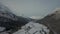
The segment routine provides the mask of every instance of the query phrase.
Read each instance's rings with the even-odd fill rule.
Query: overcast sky
[[[20,15],[24,14],[24,16],[29,16],[27,17],[35,16],[39,16],[43,17],[49,13],[51,13],[53,9],[54,11],[55,8],[59,8],[60,6],[60,0],[0,0],[0,2],[1,2],[5,5],[7,5],[10,9],[14,10],[12,11],[18,15]]]

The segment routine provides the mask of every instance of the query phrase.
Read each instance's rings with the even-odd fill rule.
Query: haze
[[[18,15],[18,16],[22,16],[21,15],[29,17],[34,16],[38,16],[43,17],[52,12],[54,12],[51,10],[53,10],[60,7],[60,0],[0,0],[0,2],[1,2],[12,10],[12,12]]]

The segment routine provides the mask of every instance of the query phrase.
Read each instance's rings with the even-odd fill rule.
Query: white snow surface
[[[5,28],[4,27],[0,27],[0,31],[3,31]]]
[[[33,22],[30,22],[24,26],[22,26],[20,30],[12,34],[46,34],[44,33],[49,34],[49,29],[47,29],[47,27],[41,24],[37,23],[36,23],[32,21]],[[4,27],[0,27],[0,31],[4,30],[5,28]],[[3,32],[1,33],[0,34],[9,34],[7,32]]]
[[[4,30],[6,28],[4,27],[0,27],[0,32]],[[7,32],[3,32],[1,33],[0,34],[9,34]]]
[[[47,29],[47,27],[41,24],[33,22],[29,22],[29,23],[22,27],[22,29],[17,32],[13,33],[16,34],[45,34],[46,31],[46,34],[49,34],[49,29]]]

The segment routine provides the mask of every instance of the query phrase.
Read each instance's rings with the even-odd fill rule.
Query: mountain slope
[[[56,10],[55,12],[51,14],[46,16],[42,19],[37,21],[38,22],[45,25],[51,29],[54,33],[55,34],[60,34],[60,10]]]
[[[16,31],[18,31],[21,27],[27,23],[28,23],[28,19],[20,16],[21,17],[14,15],[16,14],[13,14],[9,8],[1,4],[0,5],[0,27],[4,27],[5,28],[4,31],[0,31],[0,32],[9,31],[9,29],[11,34]]]

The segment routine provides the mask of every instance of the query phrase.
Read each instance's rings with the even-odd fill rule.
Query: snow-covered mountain
[[[21,29],[14,33],[12,34],[49,34],[50,30],[45,26],[41,24],[31,21],[32,22],[30,22],[25,25],[21,27]],[[9,34],[7,32],[3,32],[1,33],[0,34]],[[2,28],[1,27],[1,29],[2,29]]]
[[[15,34],[60,34],[60,10],[57,10],[57,11],[53,13],[48,15],[41,19],[36,21],[34,19],[22,17],[23,16],[17,16],[11,12],[11,10],[7,7],[1,4],[0,5],[0,34],[10,34],[8,33],[13,34],[11,33]],[[35,17],[34,16],[34,18],[35,18]],[[53,33],[51,33],[51,32],[52,32]]]
[[[49,34],[49,29],[47,29],[47,27],[41,24],[33,22],[30,22],[24,26],[22,26],[22,28],[17,32],[13,34]]]
[[[27,24],[29,20],[26,18],[19,16],[17,16],[11,12],[11,10],[7,7],[1,4],[0,5],[0,27],[2,28],[3,26],[4,30],[2,31],[0,31],[1,32],[3,32],[11,30],[10,33],[12,33],[18,31],[21,27],[22,26],[26,24],[26,22]],[[0,34],[1,34],[2,33],[0,33]]]
[[[11,19],[16,20],[16,15],[12,13],[12,12],[8,7],[3,5],[3,4],[0,3],[0,16]]]
[[[14,34],[45,34],[45,33],[48,34],[49,33],[49,29],[48,30],[46,26],[40,24],[35,22],[29,22],[32,21],[33,19],[30,18],[25,18],[21,16],[17,16],[11,12],[11,10],[8,7],[4,6],[4,5],[0,4],[0,26],[1,28],[0,28],[0,34],[9,34],[8,32],[10,32],[10,34],[14,33]],[[17,30],[18,32],[16,32]],[[19,30],[19,31],[18,30]],[[2,32],[1,32],[2,31]],[[16,32],[16,33],[15,32]]]
[[[51,29],[49,30],[53,30],[51,31],[55,34],[60,34],[60,9],[56,9],[55,11],[54,9],[54,12],[44,17],[44,18],[37,21],[38,22],[45,25]],[[52,32],[50,32],[50,33],[51,33]]]

